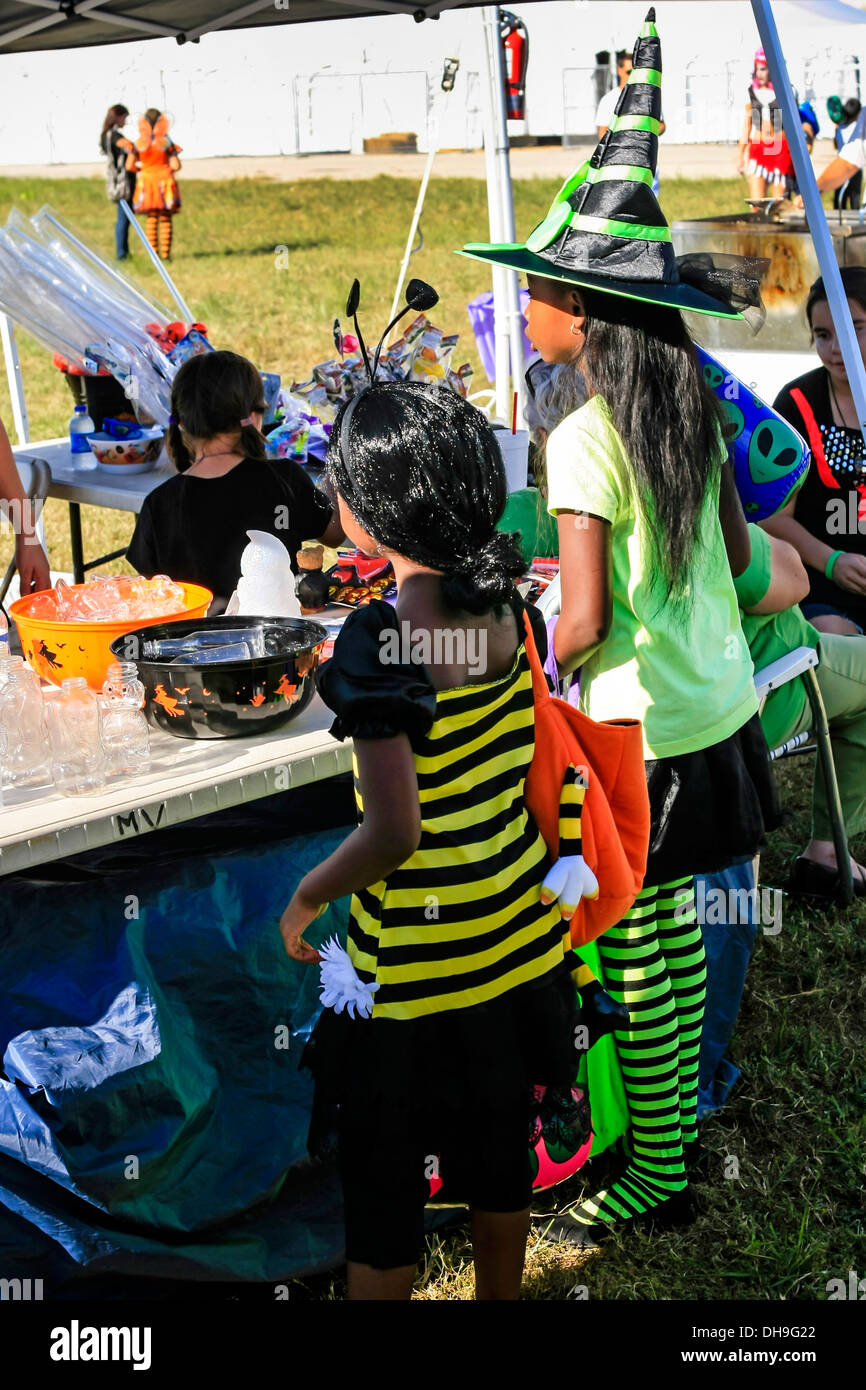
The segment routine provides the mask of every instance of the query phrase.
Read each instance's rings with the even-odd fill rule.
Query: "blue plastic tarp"
[[[163,864],[144,855],[105,879],[58,883],[6,880],[0,888],[0,1236],[4,1271],[43,1274],[49,1269],[56,1278],[110,1271],[170,1278],[270,1281],[331,1267],[341,1259],[343,1235],[339,1189],[332,1171],[310,1165],[305,1147],[313,1089],[307,1072],[298,1069],[302,1048],[318,1009],[318,971],[295,964],[286,957],[276,924],[298,880],[346,836],[343,828],[318,831],[264,846]],[[334,904],[316,927],[344,932],[347,903]]]

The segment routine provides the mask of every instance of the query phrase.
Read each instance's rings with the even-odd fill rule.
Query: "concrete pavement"
[[[221,180],[235,178],[257,178],[280,182],[322,178],[358,180],[384,175],[420,180],[426,160],[425,154],[317,154],[305,156],[238,156],[183,160],[181,179]],[[733,144],[704,144],[666,145],[662,137],[659,164],[661,177],[720,178],[735,177],[737,150]],[[569,147],[551,146],[512,149],[511,154],[512,176],[516,179],[563,178],[593,153],[594,142],[589,141]],[[55,179],[103,177],[104,162],[59,165],[0,165],[0,176]],[[483,151],[446,151],[437,154],[433,169],[433,178],[485,178]],[[817,140],[814,158],[816,170],[821,170],[834,154],[831,140]]]

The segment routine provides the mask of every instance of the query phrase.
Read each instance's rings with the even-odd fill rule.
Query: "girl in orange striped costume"
[[[155,108],[149,108],[139,122],[139,135],[128,158],[127,168],[138,173],[133,210],[146,214],[146,229],[149,242],[159,257],[164,260],[171,259],[173,218],[181,206],[180,194],[174,175],[181,167],[179,155],[181,149],[169,137],[169,118]]]

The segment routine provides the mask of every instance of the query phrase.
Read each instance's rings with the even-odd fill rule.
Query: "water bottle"
[[[37,675],[24,665],[22,657],[8,657],[6,662],[8,670],[6,682],[0,689],[0,717],[5,743],[2,771],[3,785],[9,787],[47,786],[53,781],[42,694]]]
[[[56,787],[66,795],[81,795],[97,790],[105,785],[105,759],[100,733],[100,713],[97,698],[82,676],[63,680],[61,694],[48,702],[46,714]]]
[[[70,449],[77,467],[83,468],[96,467],[96,462],[90,450],[90,437],[95,431],[95,426],[87,411],[87,406],[82,404],[74,406],[74,412],[69,425]]]
[[[212,660],[262,658],[266,655],[263,629],[246,627],[233,629],[227,628],[196,631],[179,638],[166,638],[142,642],[143,657],[159,660],[174,658],[198,664],[202,661]],[[216,658],[212,654],[214,650],[224,648],[229,654]],[[237,646],[237,652],[228,650]]]
[[[105,755],[107,776],[130,775],[149,771],[150,766],[149,728],[142,707],[145,696],[145,687],[137,676],[137,668],[135,662],[116,662],[109,666],[100,704],[102,739]]]

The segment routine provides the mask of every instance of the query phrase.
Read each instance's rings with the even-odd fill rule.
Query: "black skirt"
[[[676,757],[645,762],[651,812],[650,841],[645,886],[652,886],[697,873],[715,873],[739,858],[757,854],[762,847],[764,834],[782,824],[781,808],[767,745],[757,713],[732,736],[705,749]]]
[[[301,1061],[313,1074],[316,1090],[308,1147],[314,1155],[322,1152],[333,1129],[336,1108],[360,1100],[372,1108],[384,1100],[401,1130],[412,1116],[491,1114],[513,1107],[515,1092],[525,1096],[527,1123],[532,1085],[571,1086],[580,1061],[575,1032],[579,1020],[577,995],[565,957],[561,966],[537,982],[518,987],[487,1003],[406,1020],[353,1018],[328,1008],[321,1014]]]

